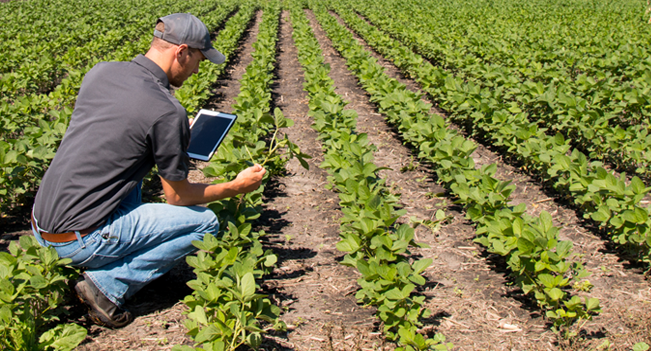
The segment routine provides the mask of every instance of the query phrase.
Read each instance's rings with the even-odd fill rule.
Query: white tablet
[[[234,123],[237,117],[236,115],[213,111],[202,109],[197,114],[191,127],[191,133],[190,144],[188,148],[188,155],[192,158],[208,162]]]

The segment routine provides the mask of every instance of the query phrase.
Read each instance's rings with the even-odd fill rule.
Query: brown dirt
[[[283,347],[296,350],[320,350],[328,347],[338,349],[353,347],[377,347],[382,341],[376,336],[367,336],[375,331],[373,311],[357,306],[353,295],[357,288],[356,280],[359,275],[355,270],[338,264],[337,258],[343,256],[335,247],[338,237],[338,196],[333,192],[325,189],[327,173],[317,166],[323,160],[320,145],[316,140],[317,134],[310,126],[312,122],[307,115],[308,110],[306,94],[302,89],[303,73],[297,60],[297,53],[291,37],[291,25],[288,21],[288,13],[283,13],[280,30],[277,80],[274,89],[274,100],[285,116],[295,121],[295,126],[286,130],[286,134],[307,154],[313,158],[309,160],[309,170],[304,170],[295,159],[287,165],[287,175],[276,180],[266,192],[265,210],[259,226],[269,234],[270,245],[279,256],[279,266],[265,282],[265,286],[285,309],[284,319],[290,327],[290,332],[284,335]]]
[[[594,349],[608,339],[616,350],[629,349],[634,342],[649,341],[649,314],[644,312],[651,302],[650,289],[639,268],[631,265],[572,210],[541,188],[540,184],[504,161],[486,146],[480,145],[473,156],[477,164],[498,163],[498,178],[512,180],[517,186],[513,203],[527,203],[532,216],[545,210],[552,214],[563,238],[571,240],[592,275],[589,279],[595,286],[589,295],[600,299],[604,312],[583,326],[582,335],[588,341],[560,342],[529,300],[512,287],[503,262],[472,242],[474,230],[451,198],[433,196],[445,191],[434,182],[431,170],[417,162],[396,133],[383,120],[318,25],[312,13],[308,13],[339,93],[351,102],[348,106],[358,112],[358,130],[367,133],[371,142],[376,145],[375,164],[392,168],[380,173],[409,214],[400,220],[407,223],[409,216],[430,220],[437,209],[442,208],[452,218],[436,234],[423,226],[417,229],[417,239],[432,248],[413,250],[414,256],[431,257],[435,263],[426,270],[427,283],[420,292],[427,297],[426,304],[434,313],[426,322],[425,332],[441,332],[459,350],[517,350]],[[303,77],[292,38],[288,14],[284,11],[281,22],[275,85],[273,91],[274,104],[296,123],[284,132],[311,157],[309,170],[304,170],[295,160],[288,162],[286,175],[273,179],[265,192],[265,210],[256,227],[267,231],[266,243],[279,257],[278,265],[263,283],[263,288],[284,311],[282,317],[290,331],[266,336],[261,350],[383,350],[396,347],[383,342],[373,310],[357,305],[355,299],[357,271],[337,264],[342,255],[336,248],[340,213],[337,194],[324,188],[327,173],[317,167],[323,156],[309,117],[306,96],[302,89]],[[184,307],[180,300],[192,291],[185,284],[192,276],[191,269],[184,263],[139,293],[127,304],[137,317],[134,323],[118,331],[89,325],[89,337],[77,350],[169,350],[175,344],[191,344],[182,324]],[[251,59],[251,45],[257,34],[260,13],[247,34],[238,54],[239,61],[231,62],[224,77],[218,81],[207,107],[227,112],[239,92],[239,80]],[[10,241],[30,232],[24,216],[15,216],[0,232],[0,250]],[[389,74],[416,91],[417,84],[401,75],[392,64],[374,53]],[[72,304],[70,320],[84,323],[82,306]],[[190,177],[194,181],[210,181],[199,172],[204,165],[198,162]]]
[[[454,215],[454,220],[443,228],[435,242],[420,239],[433,247],[435,260],[430,271],[437,271],[437,257],[447,257],[448,267],[438,274],[453,275],[453,286],[448,286],[447,291],[454,290],[450,296],[434,298],[430,307],[434,311],[443,306],[452,317],[464,323],[448,323],[439,329],[459,349],[523,349],[567,347],[567,342],[555,346],[556,336],[547,328],[545,322],[531,305],[531,300],[521,297],[521,292],[507,286],[509,280],[494,273],[503,273],[504,264],[472,242],[474,231],[463,220],[459,213],[448,207],[446,213]],[[509,180],[518,187],[512,195],[512,204],[527,203],[529,215],[537,216],[544,210],[551,214],[560,230],[560,239],[573,241],[576,252],[591,273],[589,280],[595,286],[588,295],[600,299],[604,312],[585,325],[581,332],[587,340],[574,346],[578,349],[599,346],[607,338],[620,341],[614,347],[628,348],[641,338],[622,343],[622,336],[640,328],[648,330],[646,310],[651,299],[651,292],[640,268],[627,262],[624,255],[614,250],[610,242],[601,239],[601,234],[583,220],[577,213],[560,202],[537,182],[516,168],[506,163],[486,145],[473,141],[479,146],[472,156],[478,167],[485,164],[496,163],[498,167],[496,175],[498,179]],[[429,172],[413,176],[421,182],[410,185],[405,176],[398,173],[386,154],[401,161],[403,167],[409,160],[410,152],[401,145],[398,137],[383,123],[380,115],[371,111],[358,121],[358,130],[369,133],[369,139],[377,145],[386,145],[376,153],[376,164],[393,168],[382,176],[390,182],[406,181],[400,189],[403,201],[419,193],[418,189],[428,187],[424,193],[440,193],[442,189],[428,180]],[[374,51],[356,36],[359,43],[365,46],[385,69],[387,74],[403,83],[412,91],[419,91],[417,84],[403,76],[393,64]],[[368,99],[360,89],[360,107],[355,109],[367,110]],[[427,209],[428,204],[416,196],[417,212]],[[505,323],[519,326],[522,331],[515,332],[503,328]],[[499,292],[508,301],[497,301],[493,298]],[[405,203],[409,215],[414,208]],[[470,339],[464,332],[474,333]],[[370,120],[370,128],[365,126]],[[334,70],[337,65],[331,64]]]

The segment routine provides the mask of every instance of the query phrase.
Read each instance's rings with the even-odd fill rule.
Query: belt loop
[[[78,241],[82,249],[85,249],[86,247],[86,246],[82,239],[81,235],[79,231],[74,231],[74,232],[76,235]]]
[[[44,241],[44,240],[40,234],[42,230],[39,228],[37,219],[36,219],[34,215],[34,211],[35,203],[32,208],[32,211],[30,215],[31,216],[31,220],[30,222],[31,226],[34,236]]]

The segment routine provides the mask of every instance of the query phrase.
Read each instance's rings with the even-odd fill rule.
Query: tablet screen
[[[206,161],[209,160],[212,155],[226,135],[228,131],[236,119],[235,115],[205,110],[201,110],[197,115],[191,128],[191,133],[190,144],[188,148],[188,154],[190,157]]]

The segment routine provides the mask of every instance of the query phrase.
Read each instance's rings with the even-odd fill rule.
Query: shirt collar
[[[164,87],[168,89],[170,88],[168,78],[165,72],[153,61],[145,56],[141,54],[134,58],[132,62],[134,62],[140,65],[150,71],[161,83]]]

